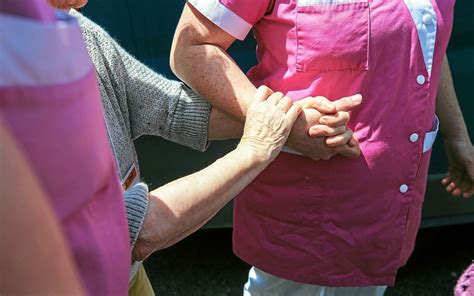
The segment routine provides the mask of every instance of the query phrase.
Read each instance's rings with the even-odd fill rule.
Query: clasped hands
[[[339,154],[346,157],[355,158],[360,155],[360,148],[357,140],[353,135],[353,131],[346,126],[350,119],[349,111],[351,111],[362,103],[362,96],[358,94],[348,97],[344,97],[332,102],[322,96],[308,97],[294,103],[302,106],[302,111],[294,124],[287,142],[287,146],[314,160],[328,160],[334,156]]]

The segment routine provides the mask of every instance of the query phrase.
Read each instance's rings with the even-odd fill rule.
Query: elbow
[[[173,73],[177,76],[179,76],[177,72],[177,54],[178,54],[176,49],[174,46],[174,42],[172,47],[169,59],[169,65]]]
[[[182,30],[177,29],[174,36],[170,53],[169,61],[169,65],[172,71],[176,76],[180,77],[182,71],[183,65],[180,63],[186,63],[186,54],[191,44],[185,40],[186,37]]]
[[[189,71],[190,65],[193,64],[193,60],[195,57],[196,51],[196,47],[202,45],[201,40],[195,36],[199,36],[197,31],[191,26],[181,25],[183,26],[178,25],[178,27],[175,33],[172,43],[169,60],[169,65],[172,71],[175,75],[181,79],[183,79],[187,71]]]

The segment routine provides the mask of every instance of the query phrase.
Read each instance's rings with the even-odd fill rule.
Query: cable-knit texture
[[[208,121],[211,107],[208,103],[181,82],[170,80],[155,72],[134,58],[122,48],[99,26],[76,11],[71,10],[70,14],[78,19],[89,54],[96,69],[97,77],[103,105],[110,142],[116,159],[120,177],[122,181],[133,164],[139,167],[133,140],[143,135],[155,135],[203,152],[207,146]],[[132,242],[136,241],[137,230],[141,228],[147,207],[142,195],[136,193],[125,199],[130,233]]]
[[[132,248],[135,244],[139,233],[143,224],[146,211],[148,206],[148,186],[144,183],[137,183],[125,193],[125,203],[127,218],[129,222],[129,233],[130,241]]]

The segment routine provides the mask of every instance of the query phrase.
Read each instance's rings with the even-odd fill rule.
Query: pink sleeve
[[[270,0],[189,0],[188,2],[202,14],[211,21],[225,31],[237,39],[243,40],[255,23],[256,23],[263,17],[267,10],[270,2]]]

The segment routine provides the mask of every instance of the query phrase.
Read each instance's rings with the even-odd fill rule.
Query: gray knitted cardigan
[[[167,79],[153,71],[135,59],[122,48],[99,26],[76,11],[71,10],[70,14],[78,19],[89,54],[95,67],[104,110],[109,137],[119,171],[119,175],[122,181],[133,164],[139,168],[133,141],[142,135],[156,135],[201,151],[205,150],[207,143],[208,122],[210,110],[210,105],[182,83]],[[148,204],[148,187],[143,183],[138,183],[125,193],[125,201],[131,246],[135,243],[146,213]]]

